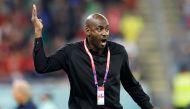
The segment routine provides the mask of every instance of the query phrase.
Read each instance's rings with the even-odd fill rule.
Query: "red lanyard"
[[[84,40],[84,46],[86,51],[89,56],[91,61],[91,65],[93,72],[95,82],[95,86],[96,84],[98,88],[98,84],[96,71],[94,61],[92,56],[86,45],[86,40]],[[107,76],[109,71],[110,61],[110,51],[108,47],[107,57],[107,61],[105,74],[103,84],[104,86],[104,84],[107,80]]]

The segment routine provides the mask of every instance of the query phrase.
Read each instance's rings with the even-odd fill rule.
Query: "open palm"
[[[35,30],[36,37],[40,37],[41,35],[42,29],[43,27],[42,20],[37,17],[37,12],[36,5],[33,5],[32,12],[32,16],[31,20],[34,26]]]

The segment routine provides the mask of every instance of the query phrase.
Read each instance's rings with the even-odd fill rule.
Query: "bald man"
[[[37,109],[35,105],[32,101],[31,97],[32,97],[31,93],[31,89],[30,86],[26,81],[22,80],[17,80],[13,82],[13,87],[12,85],[13,90],[13,94],[16,101],[18,105],[16,108],[17,109]]]
[[[88,16],[86,20],[85,25],[86,38],[82,41],[70,44],[68,44],[49,57],[46,57],[43,47],[42,36],[42,30],[43,26],[40,19],[38,19],[37,14],[36,7],[37,6],[33,5],[32,16],[32,21],[34,25],[35,31],[35,38],[34,57],[34,61],[35,67],[37,72],[42,74],[59,70],[63,69],[67,74],[70,81],[70,85],[71,87],[70,92],[69,105],[69,109],[123,109],[120,103],[120,81],[125,89],[130,95],[137,104],[143,109],[152,109],[153,107],[149,101],[150,99],[147,94],[145,94],[140,85],[135,79],[132,74],[129,68],[127,52],[123,46],[113,42],[106,40],[109,36],[109,24],[107,20],[103,15],[96,13]]]

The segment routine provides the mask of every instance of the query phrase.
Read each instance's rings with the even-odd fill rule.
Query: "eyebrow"
[[[99,25],[96,27],[105,27],[103,25]],[[105,28],[108,28],[109,26],[110,25],[106,25]]]

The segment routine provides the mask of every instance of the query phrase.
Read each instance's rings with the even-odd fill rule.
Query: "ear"
[[[85,27],[85,32],[88,37],[90,34],[90,28],[86,26]]]

